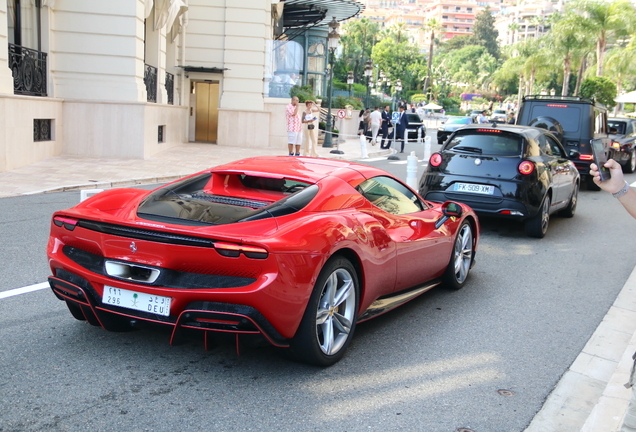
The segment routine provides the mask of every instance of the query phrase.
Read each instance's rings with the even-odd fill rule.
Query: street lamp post
[[[335,56],[335,52],[338,46],[340,36],[338,32],[339,25],[334,16],[333,19],[328,25],[330,30],[328,37],[329,60],[328,81],[328,93],[329,99],[325,131],[325,138],[322,147],[327,148],[333,147],[332,136],[332,114],[331,114],[333,94],[333,72]]]
[[[349,93],[349,97],[351,98],[352,96],[351,89],[354,82],[354,75],[352,71],[349,71],[347,74],[347,81]]]
[[[369,108],[369,93],[370,89],[369,84],[373,71],[373,63],[372,59],[368,59],[364,70],[365,81],[367,82],[366,103],[366,108]]]
[[[400,93],[402,90],[402,84],[400,79],[398,79],[396,84],[397,98],[396,97],[399,106],[399,101]]]

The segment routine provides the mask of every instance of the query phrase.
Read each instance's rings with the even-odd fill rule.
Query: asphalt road
[[[553,216],[547,236],[541,240],[526,238],[521,225],[499,220],[482,220],[482,235],[475,266],[465,289],[454,292],[438,287],[398,309],[359,326],[349,351],[341,362],[325,370],[291,362],[270,346],[242,346],[238,357],[231,342],[220,340],[218,346],[207,352],[197,340],[169,347],[167,333],[155,329],[113,334],[72,319],[65,306],[46,289],[0,300],[0,431],[120,431],[124,430],[305,431],[402,431],[451,432],[465,427],[478,432],[523,431],[601,320],[634,267],[632,239],[636,239],[636,223],[609,194],[582,190],[576,216],[570,220]],[[60,193],[0,199],[0,292],[45,281],[48,274],[45,249],[51,212],[77,203],[79,193]],[[404,178],[407,165],[382,161],[368,163],[384,165]],[[636,174],[627,176],[630,182],[636,181]]]

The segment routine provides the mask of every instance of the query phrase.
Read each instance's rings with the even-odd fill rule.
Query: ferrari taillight
[[[79,220],[66,217],[58,216],[53,217],[53,222],[56,226],[61,227],[63,226],[66,230],[72,231],[74,230]]]
[[[440,153],[433,153],[435,154],[431,155],[429,162],[431,166],[436,167],[440,166],[440,165],[442,161],[442,157]]]
[[[523,175],[527,175],[531,174],[534,170],[534,164],[528,161],[524,161],[519,164],[518,168],[519,172]]]
[[[217,252],[223,256],[230,257],[238,257],[242,252],[246,257],[254,259],[265,259],[268,257],[268,253],[266,249],[260,247],[254,246],[233,244],[231,243],[215,242],[214,247],[217,251]]]

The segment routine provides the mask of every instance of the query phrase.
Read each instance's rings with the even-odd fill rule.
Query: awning
[[[365,6],[357,1],[353,0],[285,0],[283,12],[283,26],[286,28],[326,25],[335,17],[337,21],[342,21],[354,17],[363,11]]]
[[[440,109],[443,107],[432,102],[429,103],[423,106],[423,108],[428,109],[435,110]]]
[[[620,95],[614,99],[615,102],[622,103],[636,103],[636,91],[631,92]]]
[[[213,73],[214,74],[223,74],[223,72],[228,69],[226,68],[218,68],[214,67],[210,68],[209,67],[187,66],[176,66],[182,68],[187,72]]]

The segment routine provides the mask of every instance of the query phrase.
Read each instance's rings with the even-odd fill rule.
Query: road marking
[[[14,289],[2,292],[0,292],[0,299],[2,299],[35,291],[45,289],[50,287],[49,282],[45,282],[23,287]]]
[[[636,187],[636,182],[632,182],[634,183],[630,184],[630,187]]]
[[[369,158],[363,159],[358,159],[359,161],[368,162],[372,162],[385,160],[387,159],[386,156],[382,157]]]

